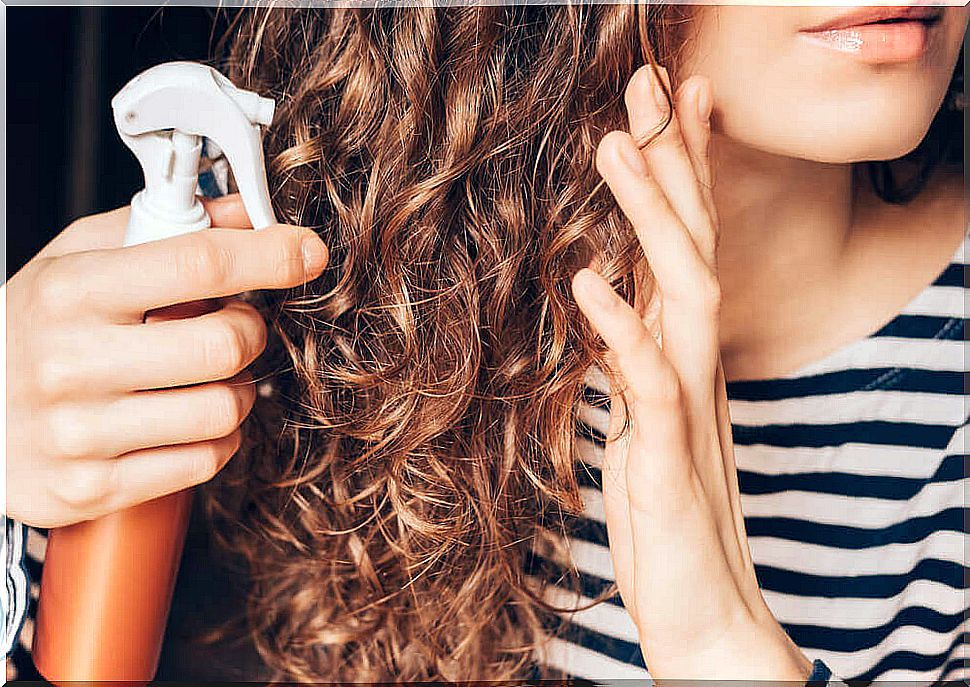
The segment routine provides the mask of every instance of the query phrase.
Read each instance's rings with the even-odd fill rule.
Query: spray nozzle
[[[208,227],[208,218],[195,197],[202,136],[225,155],[254,228],[260,229],[275,223],[265,175],[260,126],[270,125],[274,114],[275,101],[235,87],[227,78],[211,67],[195,62],[170,62],[153,67],[138,75],[119,91],[111,101],[116,126],[123,140],[138,158],[145,175],[146,187],[132,200],[132,213],[126,243],[131,244]]]

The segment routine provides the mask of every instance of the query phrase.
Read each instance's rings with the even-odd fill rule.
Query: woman
[[[598,6],[282,11],[241,15],[230,64],[236,82],[278,98],[277,118],[267,141],[280,216],[318,231],[331,252],[327,269],[305,289],[263,294],[259,308],[273,323],[265,369],[276,374],[246,448],[207,490],[205,513],[224,549],[239,556],[248,575],[248,634],[267,673],[299,680],[510,679],[535,674],[587,677],[701,678],[824,679],[827,664],[843,677],[950,678],[964,674],[963,600],[962,474],[952,473],[967,415],[953,381],[966,372],[959,336],[965,221],[961,179],[942,159],[950,84],[967,20],[966,8],[787,8]],[[187,656],[207,657],[211,678],[248,655],[214,634],[212,649],[181,643],[179,600],[161,678],[202,679]],[[926,139],[913,160],[871,169],[853,163],[901,158]],[[237,226],[240,210],[222,205],[223,226]]]

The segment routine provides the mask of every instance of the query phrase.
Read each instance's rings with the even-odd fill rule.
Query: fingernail
[[[322,241],[317,235],[303,239],[301,246],[304,264],[308,272],[316,272],[324,266],[326,259],[326,249]]]
[[[697,104],[698,111],[698,115],[701,121],[705,123],[709,123],[713,104],[709,87],[706,85],[700,85]]]
[[[666,77],[666,70],[662,67],[658,67],[655,71],[651,72],[651,77],[652,91],[655,102],[660,112],[665,113],[668,106],[668,102],[661,81],[661,71]]]
[[[587,295],[592,304],[603,310],[611,308],[613,304],[613,300],[612,295],[601,279],[599,279],[597,274],[588,268],[584,268],[577,273],[577,275],[580,285]]]
[[[632,173],[647,176],[648,171],[642,155],[640,151],[635,145],[632,140],[622,142],[620,149],[620,155],[624,164]]]

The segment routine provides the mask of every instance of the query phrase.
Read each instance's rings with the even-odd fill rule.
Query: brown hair
[[[576,415],[587,369],[603,363],[601,343],[587,328],[569,293],[570,277],[594,255],[603,257],[599,269],[629,301],[643,284],[633,277],[643,253],[594,166],[594,152],[604,133],[627,125],[621,95],[638,66],[675,61],[683,9],[651,5],[580,5],[244,11],[235,17],[228,72],[236,83],[277,99],[277,113],[266,139],[271,187],[280,220],[316,228],[330,248],[332,260],[322,276],[304,288],[258,294],[272,331],[263,367],[274,375],[276,399],[259,399],[244,450],[206,491],[206,504],[221,544],[244,559],[250,579],[249,629],[263,659],[285,679],[308,681],[500,680],[529,676],[549,611],[528,575],[535,541],[555,546],[580,506],[574,458]]]

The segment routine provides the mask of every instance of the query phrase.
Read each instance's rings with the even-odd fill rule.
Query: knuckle
[[[112,491],[112,481],[111,476],[114,471],[110,461],[103,463],[100,461],[96,462],[71,465],[65,467],[62,479],[55,480],[52,486],[55,496],[63,503],[73,508],[87,510],[96,508],[104,504]]]
[[[641,65],[634,73],[629,80],[624,93],[624,101],[627,108],[632,108],[642,98],[648,97],[652,98],[651,85],[650,65]]]
[[[70,312],[78,305],[78,298],[82,280],[76,277],[73,264],[77,262],[76,256],[66,256],[58,258],[46,258],[39,264],[37,288],[37,296],[39,305],[47,312],[59,314]]]
[[[47,411],[47,418],[45,430],[47,444],[52,454],[61,459],[73,460],[80,459],[90,456],[93,452],[90,432],[86,422],[75,408],[63,406],[59,406]]]
[[[226,442],[212,441],[200,445],[197,450],[192,453],[188,468],[188,478],[191,485],[200,484],[212,479],[218,472],[235,450],[235,442],[231,442],[227,447]]]
[[[278,283],[285,285],[294,285],[302,282],[306,276],[302,253],[302,234],[295,231],[288,231],[283,236],[276,265]]]
[[[660,136],[665,145],[669,146],[677,155],[688,155],[687,146],[680,129],[679,122],[673,121],[667,126],[666,126]]]
[[[238,301],[245,324],[242,328],[243,335],[247,344],[247,351],[254,356],[262,352],[265,348],[268,342],[268,329],[265,321],[263,317],[256,308],[246,302]]]
[[[619,130],[613,130],[604,135],[599,144],[595,152],[595,164],[598,172],[602,174],[604,170],[618,159],[620,149],[623,144],[623,138],[629,135]]]
[[[241,407],[240,416],[240,424],[244,421],[254,406],[257,396],[257,391],[255,382],[250,378],[241,380],[237,385],[239,402]]]
[[[75,231],[81,229],[94,222],[94,216],[89,215],[85,215],[70,222],[65,229],[65,231]]]
[[[214,291],[227,280],[232,270],[232,253],[209,238],[205,237],[203,232],[198,232],[191,241],[179,246],[175,251],[174,262],[178,278],[196,286],[206,292]]]
[[[238,430],[230,436],[230,442],[224,456],[225,460],[232,458],[242,446],[242,437],[243,435],[241,430]]]
[[[34,381],[35,387],[42,397],[50,399],[59,397],[72,387],[76,366],[69,363],[56,356],[48,356],[37,362],[34,371]]]
[[[240,334],[230,321],[224,318],[216,318],[211,323],[202,339],[201,350],[206,368],[221,377],[227,377],[237,372],[245,366],[245,347]]]
[[[632,341],[630,347],[630,351],[639,351],[649,347],[657,347],[657,341],[646,327],[638,327],[631,334]]]
[[[253,334],[255,341],[254,349],[257,355],[264,351],[268,343],[268,327],[260,314],[256,313],[253,322]]]
[[[722,296],[720,285],[716,277],[709,273],[705,273],[706,276],[701,280],[698,286],[698,292],[702,307],[709,313],[716,313],[720,311]]]
[[[667,126],[662,135],[663,145],[667,146],[670,152],[668,154],[674,157],[678,157],[689,158],[689,152],[685,142],[680,132],[678,122],[673,122]]]
[[[211,443],[207,443],[192,453],[189,462],[186,479],[189,486],[200,484],[205,482],[212,478],[218,471],[219,461],[218,449]]]
[[[212,386],[206,405],[206,436],[211,437],[223,437],[234,431],[245,418],[248,411],[244,399],[229,384],[221,384]]]

